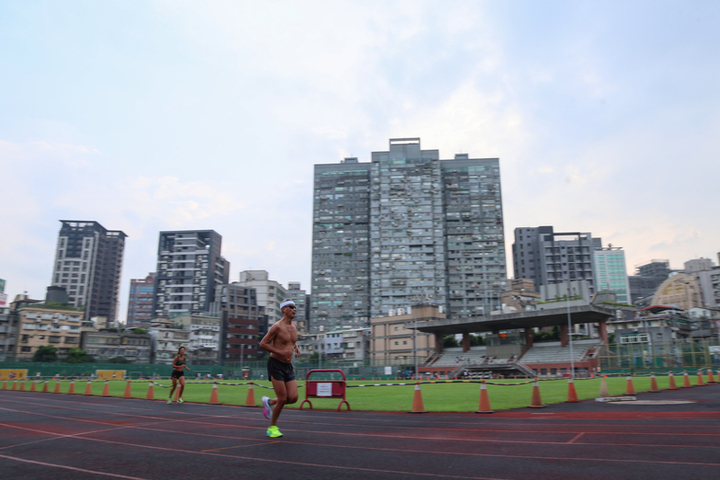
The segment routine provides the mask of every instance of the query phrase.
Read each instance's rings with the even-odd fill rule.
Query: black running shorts
[[[183,377],[184,377],[184,370],[179,371],[173,370],[171,377],[172,378],[180,379],[178,378]]]
[[[288,363],[282,362],[272,357],[270,357],[268,361],[268,378],[277,380],[285,382],[289,382],[295,380],[295,376],[292,363]]]

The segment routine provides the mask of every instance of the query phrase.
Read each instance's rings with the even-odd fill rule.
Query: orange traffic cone
[[[653,393],[659,393],[659,391],[656,379],[654,374],[651,374],[651,388],[650,392]]]
[[[56,394],[60,394],[60,380],[56,380],[56,381],[53,393]]]
[[[627,376],[626,389],[626,395],[635,395],[635,391],[631,376]]]
[[[11,391],[17,391],[17,381],[15,381],[17,380],[13,381],[13,385],[12,386]]]
[[[683,387],[686,388],[692,387],[689,376],[687,372],[688,371],[684,371],[684,380]]]
[[[92,387],[91,382],[92,381],[88,380],[84,394],[84,395],[88,395],[86,396],[92,395]]]
[[[48,393],[48,380],[45,380],[43,387],[42,393]]]
[[[33,381],[31,385],[30,392],[36,392],[36,381]]]
[[[537,379],[535,379],[533,386],[531,405],[528,406],[528,408],[546,408],[542,403],[541,397],[539,389],[539,384]]]
[[[74,384],[74,380],[71,380],[71,382],[69,386],[67,394],[72,395],[76,394],[75,393]]]
[[[579,402],[577,394],[574,385],[574,381],[571,377],[568,380],[568,398],[566,403],[577,403]]]
[[[668,377],[669,375],[669,390],[677,390],[678,388],[675,381],[674,376],[672,372],[669,372]]]
[[[215,382],[212,389],[211,396],[209,403],[209,404],[214,405],[216,405],[220,404],[218,394],[217,383]]]
[[[128,379],[126,386],[126,388],[124,392],[123,398],[132,398],[131,387],[131,383]]]
[[[698,370],[697,375],[697,386],[705,386],[704,379],[703,381],[702,375],[702,371],[700,370]]]
[[[149,384],[145,399],[148,400],[154,400],[154,393],[153,382],[149,382]]]
[[[482,380],[480,393],[479,408],[475,413],[480,413],[485,414],[494,413],[491,407],[487,390],[487,387],[484,380]]]
[[[22,381],[21,382],[19,387],[19,391],[24,391],[24,384],[25,384],[24,380]]]
[[[410,413],[428,413],[424,409],[424,405],[423,403],[420,385],[419,381],[416,381],[413,400],[412,409]]]
[[[106,381],[104,385],[103,390],[101,395],[104,397],[108,397],[110,396],[109,389],[109,384],[107,380]]]
[[[256,406],[256,402],[254,392],[254,385],[252,381],[249,383],[247,395],[244,407],[254,407]]]
[[[707,383],[710,384],[714,384],[715,382],[712,369],[708,369],[708,379]]]
[[[7,390],[7,380],[4,380],[3,383],[1,390]]]
[[[599,396],[600,397],[602,398],[609,397],[609,394],[607,384],[607,379],[606,381],[607,376],[602,376],[601,379],[600,389]]]

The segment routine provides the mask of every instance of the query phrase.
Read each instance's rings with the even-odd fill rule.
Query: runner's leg
[[[179,381],[180,385],[179,389],[179,393],[178,397],[181,399],[184,391],[185,382],[185,378],[184,375],[182,376],[180,376]]]
[[[298,386],[296,380],[294,380],[285,383],[286,390],[287,394],[287,399],[286,404],[293,404],[297,402],[298,398]]]
[[[272,378],[273,387],[276,395],[275,399],[270,400],[270,404],[274,405],[272,413],[271,421],[271,425],[275,426],[278,418],[282,410],[283,406],[287,403],[288,397],[285,382]]]

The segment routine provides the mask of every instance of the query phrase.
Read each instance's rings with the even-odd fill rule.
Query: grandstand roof
[[[564,306],[556,308],[532,311],[526,311],[515,313],[456,319],[446,319],[427,322],[417,325],[418,331],[437,334],[445,336],[455,334],[478,332],[496,332],[501,330],[520,329],[536,327],[545,327],[559,325],[568,325],[568,309],[570,314],[570,320],[572,324],[596,323],[602,320],[609,320],[615,317],[615,311],[609,308],[592,305],[581,305],[568,308]],[[414,323],[406,323],[405,328],[414,328]]]

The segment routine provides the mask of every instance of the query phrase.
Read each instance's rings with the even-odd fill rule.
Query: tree
[[[33,355],[32,362],[53,362],[57,360],[57,348],[50,345],[40,346]]]
[[[483,337],[478,335],[475,335],[471,334],[470,337],[470,342],[471,346],[480,346],[485,345],[485,341]]]
[[[132,363],[131,361],[127,359],[123,356],[117,356],[119,357],[114,357],[109,359],[106,363],[115,364],[127,364]]]
[[[460,346],[454,335],[452,335],[443,338],[443,347],[446,348],[458,347]]]
[[[146,328],[140,327],[135,327],[132,331],[133,333],[138,334],[148,334],[149,332],[150,331]]]
[[[89,363],[94,361],[93,357],[87,354],[87,352],[81,349],[77,348],[71,348],[68,353],[66,361],[68,363]]]

